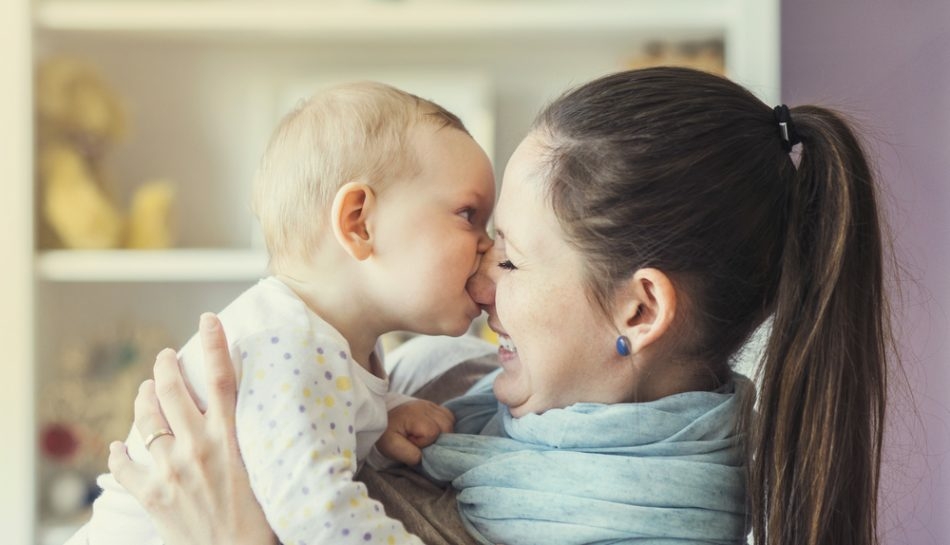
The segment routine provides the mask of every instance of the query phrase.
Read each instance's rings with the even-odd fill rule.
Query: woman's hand
[[[277,542],[254,496],[237,446],[235,422],[236,380],[223,329],[214,314],[203,314],[199,326],[208,380],[208,409],[202,415],[188,392],[174,350],[166,349],[160,353],[154,367],[154,381],[143,382],[135,402],[135,425],[144,438],[162,430],[172,430],[174,435],[157,435],[148,447],[155,462],[155,467],[146,467],[129,459],[124,443],[115,442],[110,445],[109,469],[115,477],[148,511],[167,545],[245,544],[263,545]]]

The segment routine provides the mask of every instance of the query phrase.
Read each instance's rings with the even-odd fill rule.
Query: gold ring
[[[151,434],[147,436],[144,440],[145,449],[149,449],[150,445],[158,438],[162,436],[168,435],[174,437],[174,433],[170,429],[166,428],[162,428]]]

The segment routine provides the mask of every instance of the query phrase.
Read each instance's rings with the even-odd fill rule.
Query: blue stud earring
[[[616,349],[619,355],[625,357],[629,356],[631,353],[631,348],[629,339],[623,335],[619,335],[616,341]]]

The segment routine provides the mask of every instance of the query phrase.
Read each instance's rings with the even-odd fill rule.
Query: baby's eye
[[[475,208],[467,207],[456,213],[467,221],[467,222],[472,223],[474,219],[476,212]]]
[[[517,268],[510,260],[505,260],[498,263],[498,267],[504,270],[509,270],[509,271],[518,269]]]

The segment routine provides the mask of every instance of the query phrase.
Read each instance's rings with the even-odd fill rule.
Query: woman
[[[741,87],[721,78],[685,69],[661,68],[613,74],[568,92],[543,111],[507,166],[496,213],[496,248],[468,289],[501,337],[500,370],[491,388],[503,409],[481,414],[468,431],[482,436],[445,435],[425,451],[423,466],[459,487],[462,518],[479,533],[492,524],[462,501],[468,476],[514,443],[530,443],[518,430],[535,432],[557,415],[629,411],[612,429],[634,428],[646,440],[620,447],[648,449],[654,468],[697,456],[718,459],[714,485],[696,483],[691,475],[681,489],[657,478],[671,493],[658,501],[674,504],[692,487],[705,499],[690,512],[708,516],[670,524],[650,516],[611,543],[634,537],[716,543],[742,541],[749,522],[755,544],[876,544],[876,511],[889,332],[883,290],[881,233],[871,170],[854,134],[838,115],[819,107],[769,108]],[[266,543],[273,539],[252,499],[233,439],[233,380],[226,363],[215,367],[219,394],[203,418],[189,401],[173,362],[166,357],[156,364],[156,379],[166,424],[147,385],[139,397],[136,424],[144,434],[170,425],[177,435],[155,441],[162,470],[156,476],[132,464],[114,448],[109,467],[147,505],[170,543]],[[755,414],[737,407],[743,383],[730,373],[730,358],[768,316],[772,328],[761,364]],[[700,422],[715,431],[680,442],[677,433],[651,440],[650,411],[672,408],[692,433]],[[577,496],[600,493],[585,484],[620,476],[612,465],[593,465],[572,480]],[[453,454],[488,443],[471,465],[459,464]],[[539,469],[541,483],[565,471],[558,465]],[[545,435],[540,441],[544,453],[558,450]],[[633,495],[655,483],[638,481],[640,487],[625,487]],[[705,502],[724,489],[721,506]],[[789,152],[801,142],[798,166]],[[728,467],[739,469],[738,486]]]

